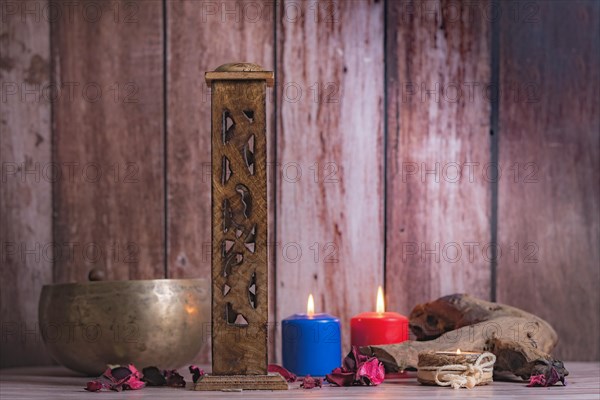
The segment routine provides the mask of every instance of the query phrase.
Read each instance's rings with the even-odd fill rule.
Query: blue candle
[[[282,346],[283,366],[287,369],[299,376],[324,376],[341,365],[341,331],[339,318],[324,313],[314,314],[314,305],[311,306],[312,294],[309,298],[309,305],[307,314],[295,314],[282,321]]]

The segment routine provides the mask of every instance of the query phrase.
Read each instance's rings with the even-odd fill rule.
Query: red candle
[[[385,312],[383,296],[383,290],[379,286],[377,297],[377,303],[376,312],[365,312],[357,315],[351,319],[351,345],[356,346],[378,345],[398,343],[408,340],[408,319],[403,315],[393,312]]]

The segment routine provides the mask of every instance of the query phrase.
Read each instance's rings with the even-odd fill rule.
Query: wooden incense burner
[[[206,82],[211,88],[212,234],[212,374],[204,376],[195,386],[195,390],[236,390],[245,389],[288,390],[287,382],[278,374],[269,374],[267,370],[268,362],[267,329],[268,318],[267,217],[267,181],[266,158],[267,150],[266,127],[266,86],[273,86],[273,72],[266,71],[256,64],[234,63],[220,66],[214,71],[206,73]]]

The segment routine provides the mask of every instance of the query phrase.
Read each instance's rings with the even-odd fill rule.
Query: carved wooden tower
[[[236,63],[219,66],[215,71],[206,73],[206,81],[211,87],[212,107],[211,111],[212,183],[212,374],[205,377],[196,386],[196,390],[219,390],[229,388],[256,389],[287,389],[287,384],[280,375],[267,374],[268,357],[267,336],[268,310],[267,222],[266,119],[266,85],[273,86],[273,73],[253,64]]]

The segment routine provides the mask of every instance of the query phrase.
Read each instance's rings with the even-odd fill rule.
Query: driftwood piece
[[[547,375],[550,368],[555,368],[559,376],[567,376],[568,372],[564,366],[563,362],[554,358],[549,354],[523,343],[510,340],[505,340],[494,338],[488,341],[489,351],[496,355],[495,372],[509,372],[524,379],[528,379],[532,375],[537,375],[542,374]]]
[[[485,301],[466,295],[458,294],[441,298],[433,302],[416,306],[411,315],[410,324],[417,337],[426,338],[436,337],[431,340],[408,341],[397,344],[377,346],[369,346],[361,348],[361,352],[374,355],[385,364],[387,370],[394,371],[417,367],[418,353],[425,351],[454,351],[459,348],[464,351],[490,351],[502,360],[497,361],[498,370],[508,371],[525,378],[536,372],[542,373],[543,366],[558,366],[564,370],[564,366],[548,354],[557,344],[557,334],[547,322],[534,315],[510,306]]]
[[[476,298],[466,294],[452,294],[428,303],[418,305],[414,308],[409,317],[409,327],[418,340],[429,340],[434,339],[449,331],[500,317],[517,317],[529,319],[540,323],[541,330],[547,334],[549,340],[557,342],[557,335],[553,328],[541,318],[517,308],[503,304],[490,302]]]

